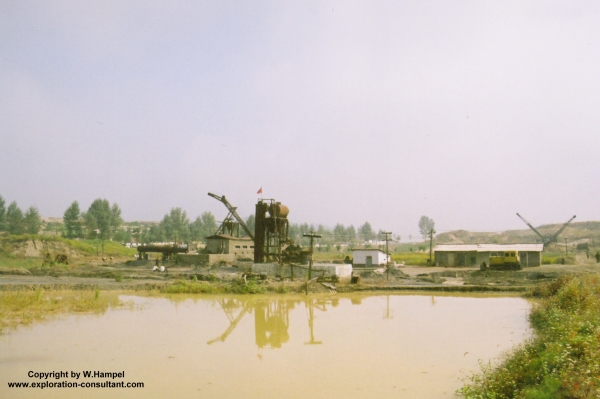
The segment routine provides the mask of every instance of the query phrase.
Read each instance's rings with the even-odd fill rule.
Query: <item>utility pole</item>
[[[432,266],[432,245],[433,235],[437,232],[432,228],[429,232],[430,244],[429,265]]]
[[[309,263],[308,280],[309,282],[311,280],[312,276],[313,256],[313,242],[314,238],[320,238],[323,236],[315,234],[313,230],[309,233],[304,233],[303,236],[306,237],[310,237],[310,258]],[[308,282],[307,283],[307,294],[308,292]]]
[[[385,235],[386,247],[386,266],[387,276],[387,280],[389,280],[390,258],[389,253],[389,249],[388,245],[389,241],[389,235],[393,234],[390,232],[382,232],[380,233]]]

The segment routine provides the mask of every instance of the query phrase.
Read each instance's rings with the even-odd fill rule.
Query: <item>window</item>
[[[245,244],[243,247],[244,248],[248,248]]]
[[[240,245],[236,245],[235,248],[240,248]]]

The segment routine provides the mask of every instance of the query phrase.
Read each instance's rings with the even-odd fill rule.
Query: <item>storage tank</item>
[[[268,211],[270,216],[273,217],[283,218],[287,218],[287,217],[289,213],[289,208],[281,203],[277,202],[278,203],[271,204],[269,207]]]

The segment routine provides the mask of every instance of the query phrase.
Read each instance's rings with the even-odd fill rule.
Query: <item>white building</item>
[[[389,255],[384,251],[380,249],[353,249],[353,267],[373,267],[386,265],[389,259]]]

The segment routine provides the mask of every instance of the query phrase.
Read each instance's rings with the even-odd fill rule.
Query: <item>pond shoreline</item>
[[[108,264],[87,264],[75,266],[33,268],[28,270],[0,268],[0,291],[35,290],[53,290],[150,291],[202,293],[239,293],[243,294],[270,293],[296,293],[305,292],[307,283],[302,279],[291,280],[270,276],[262,279],[250,273],[248,265],[212,267],[192,267],[178,266],[170,267],[166,273],[155,272],[149,267],[133,266],[121,263]],[[309,292],[413,292],[417,291],[458,293],[469,292],[500,292],[526,294],[541,284],[551,282],[563,275],[598,273],[596,269],[584,268],[545,266],[525,269],[520,271],[481,271],[476,268],[451,268],[408,266],[392,269],[389,275],[376,270],[357,269],[353,275],[359,277],[358,284],[351,284],[348,278],[339,281],[314,281],[309,284]]]
[[[51,291],[68,290],[133,291],[151,291],[156,290],[161,291],[181,281],[180,279],[167,281],[126,281],[118,282],[113,279],[88,279],[68,277],[54,278],[47,278],[35,276],[21,276],[12,279],[0,278],[0,291],[34,291],[39,289]],[[332,284],[335,290],[324,286],[317,282],[311,282],[308,289],[314,293],[335,291],[340,293],[361,292],[411,292],[415,291],[438,292],[514,292],[523,293],[528,292],[531,288],[524,286],[482,285],[450,285],[438,284],[396,285],[352,284],[346,283]],[[290,282],[284,282],[285,292],[278,290],[283,284],[277,281],[270,281],[264,284],[265,292],[294,293],[302,291],[306,284],[300,281]],[[233,284],[227,281],[220,281],[216,282],[202,281],[202,284],[214,287],[216,292],[223,293],[230,292],[226,287]]]

